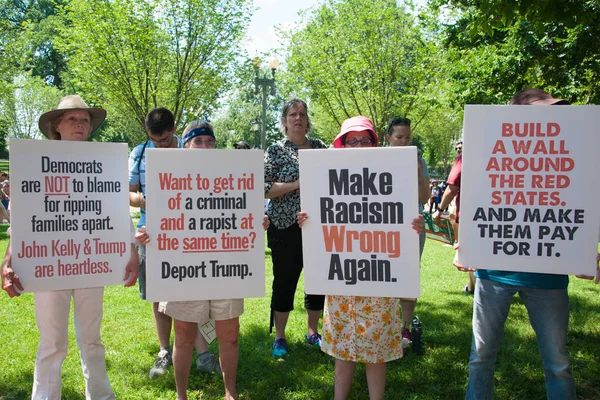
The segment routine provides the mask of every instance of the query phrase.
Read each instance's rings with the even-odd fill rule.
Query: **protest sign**
[[[146,149],[147,229],[151,241],[147,246],[147,301],[178,301],[262,297],[265,293],[264,231],[262,226],[264,201],[264,180],[263,153],[258,151],[209,150],[202,149]]]
[[[123,283],[124,273],[131,251],[131,219],[129,215],[127,173],[127,148],[125,144],[10,139],[11,201],[11,248],[13,268],[20,278],[26,291],[43,291],[103,286]]]
[[[394,147],[377,149],[305,150],[299,151],[301,208],[309,217],[302,230],[305,289],[306,293],[387,297],[419,297],[419,236],[411,227],[411,223],[418,213],[417,184],[417,153],[415,147]]]
[[[423,213],[424,219],[424,225],[426,232],[426,237],[443,243],[450,244],[454,244],[456,241],[456,236],[449,218],[444,216],[440,219],[439,224],[434,223],[431,214],[427,213]]]
[[[460,249],[458,255],[460,264],[472,268],[562,274],[594,274],[600,212],[598,206],[599,186],[596,182],[600,165],[598,150],[600,146],[600,107],[592,106],[465,106],[464,142],[459,233]]]

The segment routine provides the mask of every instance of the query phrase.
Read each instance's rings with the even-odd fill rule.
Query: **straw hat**
[[[45,136],[52,140],[60,140],[60,135],[56,130],[56,121],[58,117],[67,111],[78,110],[82,110],[88,112],[91,116],[91,127],[90,134],[97,130],[103,123],[106,117],[106,110],[99,108],[90,108],[79,95],[69,95],[60,99],[56,109],[42,114],[39,119],[39,129]]]

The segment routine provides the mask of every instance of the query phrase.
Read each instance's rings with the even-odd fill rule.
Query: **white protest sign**
[[[28,140],[10,139],[11,203],[11,248],[13,268],[20,278],[26,291],[43,291],[103,286],[123,283],[124,273],[131,251],[131,220],[129,215],[127,169],[128,157],[126,144],[64,141]]]
[[[600,169],[600,106],[564,106],[465,106],[464,142],[459,233],[459,262],[466,267],[486,269],[561,274],[583,274],[594,275],[599,215],[598,202],[600,187],[596,182]]]
[[[305,292],[312,294],[326,294],[387,297],[419,297],[420,290],[419,271],[419,236],[411,227],[411,222],[418,214],[417,189],[417,152],[415,147],[395,147],[391,148],[371,148],[323,150],[303,150],[299,151],[301,208],[309,217],[302,228]]]
[[[265,296],[265,285],[264,230],[262,226],[264,202],[264,164],[262,151],[213,150],[201,149],[146,149],[147,229],[151,241],[147,246],[146,274],[147,275],[147,301],[175,301],[244,298]]]

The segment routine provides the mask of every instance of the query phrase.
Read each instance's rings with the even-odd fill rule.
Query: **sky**
[[[281,47],[276,32],[276,27],[287,28],[292,28],[301,21],[301,17],[298,15],[298,11],[317,8],[321,4],[321,0],[255,0],[254,3],[257,9],[252,17],[245,40],[244,47],[252,59],[255,56],[275,48]],[[427,0],[412,0],[418,5],[424,5]],[[278,53],[278,58],[283,58]]]
[[[319,0],[255,0],[254,3],[257,8],[251,20],[245,42],[245,48],[251,58],[274,48],[282,47],[278,40],[275,28],[279,26],[283,28],[290,28],[300,22],[301,18],[298,14],[299,11],[314,7],[319,4]]]

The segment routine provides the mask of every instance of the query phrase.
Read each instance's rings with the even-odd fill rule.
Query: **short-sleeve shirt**
[[[454,164],[450,172],[449,176],[447,180],[447,184],[450,185],[458,186],[458,189],[455,200],[456,204],[456,216],[458,221],[460,214],[460,188],[461,184],[462,162],[462,153],[455,158]]]
[[[298,146],[286,138],[285,138],[268,147],[265,153],[265,176],[264,180],[265,184],[265,194],[269,192],[274,183],[279,182],[287,183],[296,181],[299,177]],[[271,199],[267,213],[271,224],[278,229],[285,229],[297,222],[297,215],[300,210],[300,194],[299,190],[295,190],[275,198]],[[328,147],[321,140],[317,139],[309,138],[311,149],[324,149]]]
[[[428,178],[429,178],[429,174],[427,165],[425,160],[420,153],[420,150],[418,156],[423,168],[423,177]],[[423,204],[419,201],[419,213],[422,213],[424,209],[424,208]]]
[[[156,148],[156,147],[152,141],[149,140],[135,147],[132,151],[129,158],[129,185],[141,185],[142,194],[146,196],[146,178],[145,176],[146,172],[145,157],[146,153],[144,149]],[[140,208],[140,218],[138,222],[137,227],[145,226],[146,222],[146,212],[144,208]],[[183,147],[181,139],[179,137],[175,136],[177,138],[178,148]]]

